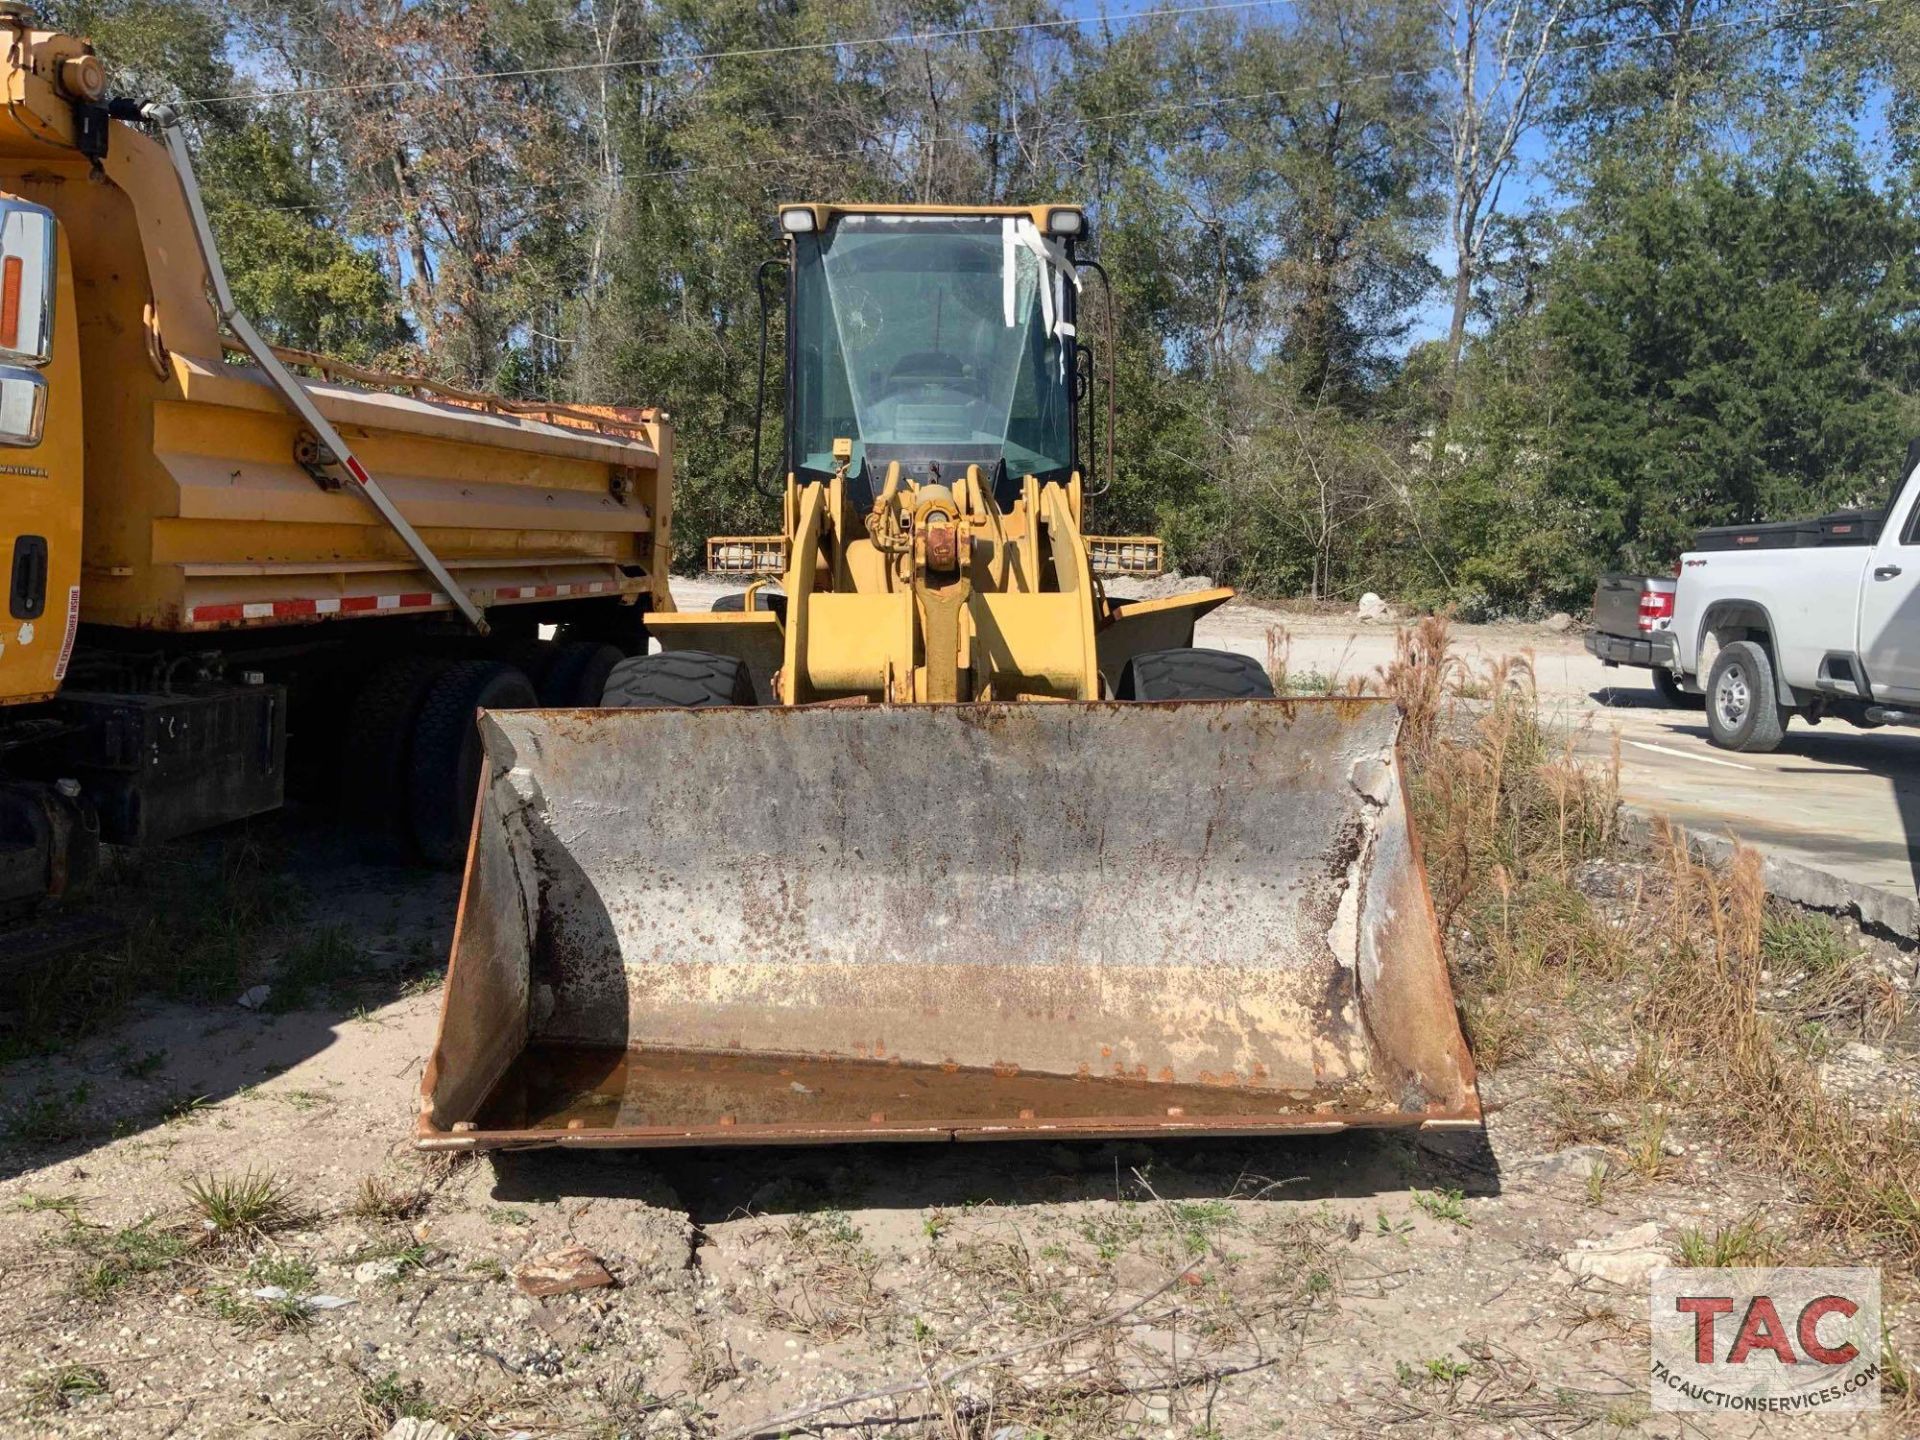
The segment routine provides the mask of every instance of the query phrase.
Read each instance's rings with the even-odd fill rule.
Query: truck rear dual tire
[[[378,859],[419,859],[439,867],[457,867],[464,859],[479,779],[481,744],[474,717],[478,709],[530,708],[538,702],[532,682],[520,668],[500,660],[408,656],[389,662],[374,675],[350,709],[342,771],[348,817],[366,834]]]
[[[626,658],[618,648],[608,643],[589,641],[561,641],[552,646],[553,653],[536,685],[540,705],[551,708],[598,707],[606,684],[614,669]]]
[[[1187,647],[1142,653],[1129,660],[1121,671],[1115,698],[1126,701],[1222,700],[1272,698],[1276,695],[1270,678],[1260,663],[1245,655],[1217,650]]]
[[[439,673],[426,693],[411,729],[405,802],[411,837],[423,861],[438,868],[456,868],[465,858],[484,755],[475,716],[478,710],[533,708],[539,701],[532,684],[521,670],[501,661],[471,660],[452,663]]]
[[[453,662],[438,656],[406,656],[383,664],[357,696],[349,712],[340,770],[346,816],[367,838],[378,859],[405,859],[412,849],[405,806],[395,801],[407,791],[410,741],[414,723],[431,688]]]
[[[753,705],[755,700],[750,676],[744,663],[736,657],[696,651],[675,651],[626,658],[613,668],[604,687],[602,705],[607,708],[716,708]]]
[[[1710,672],[1705,691],[1706,713],[1710,739],[1719,748],[1752,753],[1772,752],[1780,745],[1792,710],[1780,705],[1772,660],[1764,647],[1755,641],[1737,641],[1726,644],[1718,653]]]

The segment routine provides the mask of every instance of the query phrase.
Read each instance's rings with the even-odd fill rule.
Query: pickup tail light
[[[1671,620],[1674,613],[1674,593],[1665,591],[1643,591],[1639,598],[1637,625],[1641,632],[1652,632]]]

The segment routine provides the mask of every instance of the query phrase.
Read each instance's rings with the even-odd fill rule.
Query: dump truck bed
[[[398,536],[350,485],[327,489],[295,461],[300,423],[257,370],[176,356],[171,361],[178,394],[159,394],[152,407],[152,445],[118,457],[123,483],[88,521],[89,557],[103,574],[83,588],[84,619],[143,628],[200,630],[451,609],[451,601],[424,575]],[[670,479],[664,418],[648,410],[597,429],[459,405],[448,400],[317,380],[305,386],[326,417],[349,432],[356,451],[449,572],[483,607],[558,598],[641,594],[653,589],[654,535]]]
[[[304,427],[258,369],[230,364],[185,193],[164,147],[138,128],[116,122],[98,162],[83,154],[70,97],[55,78],[88,48],[75,37],[34,30],[9,53],[8,125],[0,135],[0,190],[52,211],[64,237],[59,313],[76,321],[80,376],[58,374],[57,406],[75,407],[84,436],[84,485],[51,440],[35,458],[83,509],[83,525],[63,512],[41,523],[43,534],[78,533],[80,566],[56,554],[53,593],[74,598],[81,622],[159,633],[316,624],[338,619],[451,610],[449,600],[337,462],[306,468],[296,452]],[[658,411],[539,407],[461,393],[427,380],[282,352],[281,358],[307,371],[306,389],[455,581],[484,608],[580,596],[640,596],[665,609],[671,457],[667,417]]]
[[[1453,1004],[1396,758],[1397,711],[1383,700],[1331,699],[1161,704],[1084,703],[514,712],[481,716],[488,757],[437,1043],[423,1085],[419,1140],[428,1147],[686,1144],[1183,1133],[1285,1133],[1373,1125],[1478,1123],[1479,1101]]]

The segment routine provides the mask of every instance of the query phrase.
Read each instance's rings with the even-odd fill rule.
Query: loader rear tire
[[[598,707],[610,672],[625,658],[617,647],[602,642],[575,641],[559,643],[542,676],[535,684],[542,707]]]
[[[1274,688],[1262,665],[1250,657],[1231,652],[1196,648],[1178,648],[1143,653],[1130,659],[1121,672],[1116,697],[1121,700],[1144,701],[1215,700],[1274,698]]]
[[[395,800],[406,791],[409,742],[416,717],[429,691],[451,663],[443,658],[414,655],[391,660],[379,668],[355,698],[348,715],[340,768],[341,788],[348,820],[365,832],[379,858],[395,858],[411,847],[405,806]]]
[[[422,860],[439,868],[454,868],[464,859],[477,794],[483,754],[475,710],[531,708],[538,703],[534,688],[523,672],[501,661],[472,660],[452,663],[435,680],[415,718],[408,761],[407,806],[413,841]]]
[[[711,708],[754,704],[751,680],[744,662],[735,657],[696,651],[672,651],[653,655],[630,657],[614,667],[605,686],[601,704],[607,708]]]
[[[784,624],[786,616],[787,597],[783,594],[764,590],[756,594],[756,609],[772,613]],[[710,606],[710,613],[745,613],[746,592],[736,592],[717,597]]]

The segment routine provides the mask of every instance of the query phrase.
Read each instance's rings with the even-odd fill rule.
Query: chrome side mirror
[[[0,446],[31,447],[39,444],[43,436],[48,392],[44,377],[36,370],[15,366],[0,366]]]
[[[51,359],[57,260],[55,216],[44,207],[13,199],[0,200],[0,364],[43,366]]]

